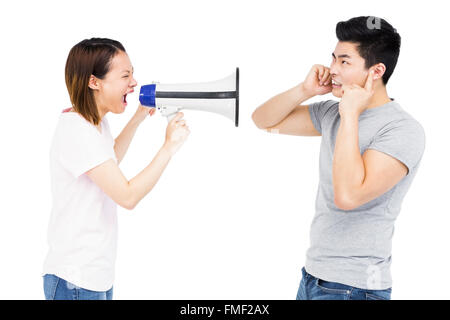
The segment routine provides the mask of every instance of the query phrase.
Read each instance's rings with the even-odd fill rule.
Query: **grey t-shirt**
[[[363,289],[382,290],[392,287],[392,282],[390,270],[392,237],[394,232],[394,223],[400,211],[402,202],[417,172],[425,147],[425,133],[419,122],[401,108],[399,104],[393,100],[381,106],[363,111],[359,118],[359,144],[361,156],[367,149],[374,149],[389,155],[401,161],[408,169],[408,174],[392,188],[382,195],[352,210],[342,210],[335,206],[332,178],[332,164],[337,132],[340,124],[339,101],[328,100],[310,104],[308,109],[315,128],[322,134],[319,163],[319,184],[316,198],[315,215],[311,225],[310,238],[310,246],[307,252],[305,267],[306,271],[316,277],[326,281],[336,282]],[[389,179],[389,177],[380,177],[380,179]]]

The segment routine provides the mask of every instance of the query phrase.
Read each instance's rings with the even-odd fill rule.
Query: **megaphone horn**
[[[165,84],[155,83],[147,85],[143,85],[140,90],[139,101],[144,106],[158,108],[169,121],[178,111],[182,109],[201,110],[220,114],[234,121],[236,127],[238,126],[239,112],[239,67],[229,76],[223,79],[211,82],[197,83]]]

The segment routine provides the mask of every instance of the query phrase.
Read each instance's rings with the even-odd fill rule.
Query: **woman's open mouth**
[[[127,94],[123,95],[123,97],[122,102],[124,106],[127,106],[127,103],[126,98]]]

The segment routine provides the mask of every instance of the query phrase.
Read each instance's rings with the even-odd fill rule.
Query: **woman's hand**
[[[169,152],[171,156],[174,155],[185,141],[190,133],[188,126],[186,124],[185,120],[179,120],[185,115],[181,112],[178,112],[172,120],[168,124],[166,130],[166,135],[165,142],[163,147]]]
[[[153,116],[156,111],[156,108],[152,107],[146,107],[139,104],[138,108],[134,116],[139,122],[140,124],[148,115]]]

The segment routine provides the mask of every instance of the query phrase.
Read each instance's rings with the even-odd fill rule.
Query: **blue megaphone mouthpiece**
[[[141,86],[139,97],[139,99],[140,103],[144,106],[151,107],[156,107],[155,100],[156,84],[148,84],[150,85],[145,85]]]

